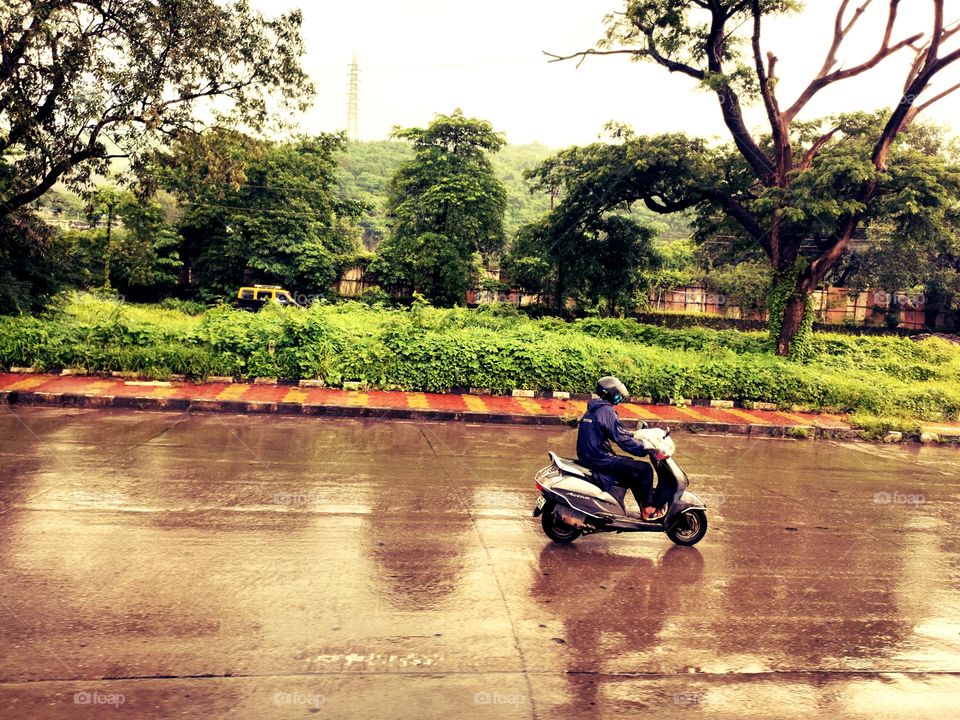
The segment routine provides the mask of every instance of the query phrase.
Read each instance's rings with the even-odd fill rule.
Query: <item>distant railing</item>
[[[909,330],[919,330],[926,327],[941,328],[956,328],[960,322],[957,312],[928,313],[924,295],[912,295],[905,293],[890,293],[879,290],[854,291],[846,288],[831,288],[815,291],[812,296],[813,306],[817,321],[829,325],[847,325]],[[700,313],[736,319],[768,320],[767,310],[746,309],[717,292],[702,286],[687,286],[665,291],[650,291],[648,298],[651,309],[665,312]]]
[[[913,295],[875,290],[855,291],[845,288],[832,287],[814,292],[812,298],[817,321],[822,324],[873,327],[905,330],[938,329],[955,329],[960,327],[960,312],[928,313],[926,299],[923,295]],[[674,313],[695,313],[748,321],[766,321],[769,315],[765,309],[745,308],[720,293],[704,286],[687,286],[664,290],[650,290],[646,311]],[[508,303],[518,307],[530,307],[542,304],[544,298],[539,294],[525,293],[519,287],[500,291],[477,289],[468,291],[464,300],[467,305],[472,306],[496,303]],[[344,269],[334,289],[343,297],[359,297],[369,289],[380,286],[367,272],[365,267],[357,265]],[[496,273],[488,272],[487,277],[496,280]]]

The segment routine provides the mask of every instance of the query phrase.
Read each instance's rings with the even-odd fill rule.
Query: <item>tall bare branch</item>
[[[850,0],[844,0],[838,12],[833,43],[823,66],[817,77],[809,84],[790,108],[783,113],[785,122],[790,123],[821,90],[836,82],[860,75],[873,68],[892,55],[907,47],[912,45],[924,37],[924,33],[917,33],[892,45],[890,45],[897,20],[900,0],[890,0],[887,22],[880,48],[869,60],[847,69],[832,70],[836,65],[836,54],[859,17],[870,3],[869,1],[858,8],[850,22],[844,26],[842,19]]]

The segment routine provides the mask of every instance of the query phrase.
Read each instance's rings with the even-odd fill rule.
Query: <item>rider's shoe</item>
[[[643,519],[649,522],[662,519],[666,514],[667,509],[666,506],[659,508],[648,506],[643,509]]]

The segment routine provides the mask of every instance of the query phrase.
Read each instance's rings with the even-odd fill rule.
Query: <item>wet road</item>
[[[666,717],[753,718],[960,718],[960,453],[956,450],[679,435],[677,456],[710,506],[711,531],[697,548],[678,548],[660,535],[592,536],[565,547],[551,545],[529,513],[536,495],[531,481],[550,447],[572,453],[574,430],[217,415],[213,416],[0,408],[0,718],[205,717],[258,718],[635,718],[653,710]]]

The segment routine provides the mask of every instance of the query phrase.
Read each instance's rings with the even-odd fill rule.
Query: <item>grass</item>
[[[916,343],[901,337],[862,337],[816,333],[811,358],[800,364],[770,355],[765,333],[691,328],[674,330],[623,320],[585,319],[570,324],[554,318],[530,320],[509,307],[442,310],[416,303],[411,309],[372,308],[359,303],[314,306],[307,310],[271,307],[255,314],[220,306],[201,313],[193,305],[137,306],[86,294],[65,295],[42,317],[0,317],[0,366],[33,366],[43,369],[78,367],[93,371],[132,371],[159,380],[180,373],[200,380],[212,374],[251,377],[318,378],[335,387],[354,380],[372,388],[437,391],[460,387],[481,387],[504,393],[516,388],[589,392],[600,375],[617,374],[635,395],[676,402],[683,398],[771,402],[785,408],[800,405],[820,410],[855,413],[854,419],[877,433],[892,429],[914,431],[921,421],[952,421],[960,418],[960,347],[935,338]]]

